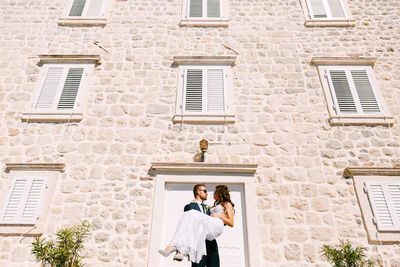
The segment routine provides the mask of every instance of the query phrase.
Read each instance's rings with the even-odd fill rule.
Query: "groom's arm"
[[[184,212],[188,211],[194,208],[190,205],[192,204],[187,204],[186,206],[185,204],[184,211]]]

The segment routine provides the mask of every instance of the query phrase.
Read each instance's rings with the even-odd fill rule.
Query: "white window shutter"
[[[81,16],[85,6],[86,0],[74,0],[70,11],[69,16]]]
[[[373,89],[369,80],[366,70],[351,70],[351,74],[358,96],[363,112],[368,113],[379,113],[380,109],[378,103],[374,94]]]
[[[220,13],[220,0],[207,0],[207,17],[210,18],[219,18],[221,17]]]
[[[332,17],[335,18],[342,18],[346,17],[343,6],[342,5],[341,0],[327,0],[331,13]]]
[[[189,7],[189,17],[203,17],[203,0],[187,0],[190,2]]]
[[[397,230],[400,230],[400,184],[388,184],[388,189],[391,201],[391,203],[393,211],[392,210],[393,216],[391,217],[395,218],[395,223]]]
[[[314,18],[325,18],[327,17],[327,13],[324,6],[323,0],[309,0],[310,6],[311,11],[313,19]]]
[[[35,223],[39,216],[39,214],[41,203],[46,185],[46,183],[45,179],[35,178],[33,178],[29,188],[27,197],[25,203],[25,204],[22,210],[21,221],[21,223],[27,223],[31,224]]]
[[[19,179],[15,179],[14,183],[10,186],[10,192],[7,200],[7,204],[2,215],[1,222],[4,223],[15,223],[20,216],[21,212],[21,203],[22,203],[25,196],[28,179],[26,178],[17,178]]]
[[[61,95],[60,99],[58,103],[57,108],[58,110],[73,109],[75,104],[75,102],[79,88],[81,83],[83,72],[84,72],[84,68],[69,68],[68,72]]]
[[[207,72],[207,112],[225,112],[225,107],[224,84],[224,73],[223,69],[208,69]]]
[[[338,107],[341,113],[357,113],[357,109],[354,101],[346,74],[347,73],[343,70],[331,70],[330,69],[329,74],[332,84],[336,98]]]
[[[186,74],[185,107],[185,111],[194,112],[202,112],[203,108],[203,71],[202,69],[186,69]]]
[[[103,0],[91,0],[87,11],[86,14],[89,17],[98,17],[102,15],[101,13],[103,4]]]
[[[378,230],[383,231],[397,230],[395,223],[395,219],[392,214],[391,209],[390,197],[385,184],[368,182],[366,183],[368,198],[370,202],[373,214],[376,221],[377,226]]]
[[[61,80],[64,68],[62,67],[50,67],[47,72],[39,97],[35,106],[35,109],[50,109],[53,107],[58,87]]]
[[[47,178],[16,178],[10,188],[10,192],[7,200],[7,204],[2,214],[1,223],[10,224],[34,224],[39,216],[41,202],[44,194]]]

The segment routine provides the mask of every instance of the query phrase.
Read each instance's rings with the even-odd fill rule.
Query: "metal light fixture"
[[[200,161],[203,162],[204,162],[205,158],[205,152],[207,151],[208,147],[208,141],[204,139],[200,141],[201,158]]]

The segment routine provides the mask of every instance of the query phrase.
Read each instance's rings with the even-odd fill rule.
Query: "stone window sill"
[[[60,18],[58,22],[58,25],[63,26],[105,26],[107,23],[107,19],[105,18],[92,18],[72,17],[63,17],[65,18]]]
[[[228,27],[229,25],[229,20],[223,19],[184,19],[180,21],[179,26],[184,27]]]
[[[194,114],[196,115],[188,114],[175,114],[172,119],[173,123],[201,123],[220,124],[231,123],[235,123],[235,115],[230,114],[224,115],[216,115]]]
[[[78,122],[82,120],[83,118],[83,114],[81,113],[65,113],[67,112],[61,113],[50,113],[52,112],[47,113],[32,112],[28,113],[23,113],[21,119],[22,121],[27,122]]]
[[[20,225],[14,224],[1,224],[0,227],[0,236],[33,236],[31,237],[41,236],[43,233],[43,227],[38,227],[37,224],[24,225],[18,224]]]
[[[308,19],[310,20],[306,20],[304,24],[307,27],[355,27],[355,20],[351,19],[343,20],[326,20]]]
[[[360,117],[362,116],[346,117],[333,116],[328,119],[330,120],[329,121],[330,125],[334,126],[347,125],[365,125],[369,126],[374,125],[393,126],[394,122],[394,121],[393,117],[386,117],[382,116],[378,117],[379,116],[373,117]]]

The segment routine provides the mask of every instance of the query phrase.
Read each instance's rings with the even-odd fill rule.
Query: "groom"
[[[206,240],[206,251],[207,255],[203,257],[199,263],[192,262],[192,267],[220,267],[219,255],[218,250],[218,245],[215,239],[211,241]],[[192,209],[198,210],[200,212],[210,215],[210,211],[205,207],[207,206],[203,203],[207,198],[207,192],[206,188],[204,184],[198,184],[194,186],[193,191],[195,202],[188,204],[184,207],[184,212],[188,211]]]

